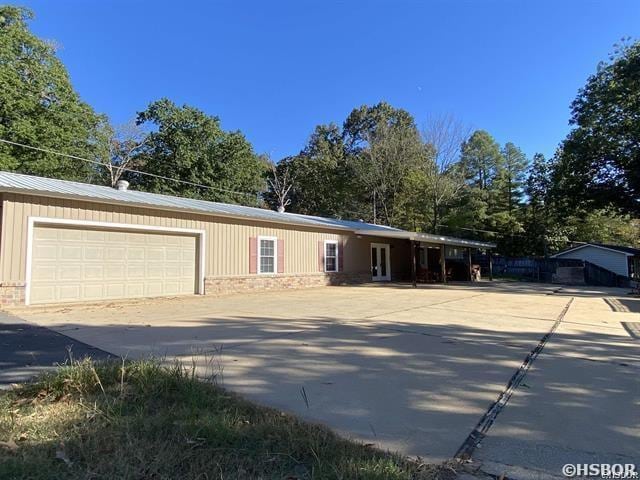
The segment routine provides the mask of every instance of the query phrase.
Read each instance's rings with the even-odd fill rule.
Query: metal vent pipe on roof
[[[127,191],[129,186],[130,185],[128,181],[124,180],[118,180],[116,183],[116,189],[120,191]]]

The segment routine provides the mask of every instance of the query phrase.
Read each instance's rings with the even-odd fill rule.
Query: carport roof
[[[366,229],[362,229],[356,230],[356,234],[367,235],[373,235],[381,237],[406,239],[415,241],[438,244],[444,244],[454,246],[477,248],[493,248],[497,247],[494,243],[490,243],[464,239],[453,237],[424,233],[399,230],[394,231],[376,232],[370,231]]]
[[[109,204],[126,204],[173,211],[181,211],[235,218],[257,220],[277,223],[352,231],[362,235],[371,235],[395,238],[403,238],[421,240],[418,236],[425,237],[423,241],[429,241],[454,245],[488,248],[492,248],[496,245],[447,237],[413,233],[386,226],[351,220],[345,220],[290,213],[282,213],[266,209],[194,199],[130,190],[119,190],[105,186],[0,171],[0,192],[10,192],[52,197],[83,200]]]

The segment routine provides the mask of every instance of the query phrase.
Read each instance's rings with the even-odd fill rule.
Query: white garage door
[[[30,303],[53,303],[172,295],[195,294],[196,288],[196,236],[155,233],[45,226],[35,226],[33,233],[31,278],[30,285]]]

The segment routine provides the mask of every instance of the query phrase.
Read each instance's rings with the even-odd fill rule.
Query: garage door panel
[[[33,258],[37,260],[43,259],[44,260],[51,260],[55,261],[57,258],[57,245],[35,245],[33,252]]]
[[[95,260],[100,261],[104,260],[104,248],[101,246],[94,246],[88,245],[84,247],[83,252],[84,256],[84,260]]]
[[[84,265],[84,278],[87,280],[100,280],[104,279],[104,269],[103,265]]]
[[[165,260],[165,249],[163,248],[151,247],[153,248],[148,248],[146,249],[147,255],[147,260],[150,261],[161,261]]]
[[[126,249],[123,247],[107,247],[105,253],[107,260],[111,260],[119,262],[126,259]]]
[[[83,253],[83,249],[82,245],[71,245],[59,247],[58,256],[59,260],[78,260],[82,259]]]
[[[35,226],[33,236],[30,299],[31,303],[48,303],[170,295],[193,294],[196,289],[196,274],[197,244],[195,236],[140,232],[116,231],[47,226]]]
[[[104,269],[104,276],[105,280],[116,280],[126,278],[125,272],[126,270],[125,265],[118,264],[114,265],[110,264],[105,264]]]
[[[127,297],[140,297],[145,296],[144,285],[145,284],[141,282],[139,283],[131,283],[127,284],[127,289],[126,293]]]
[[[83,278],[83,268],[82,264],[75,265],[71,264],[59,267],[59,276],[58,280],[62,282],[69,281],[73,281],[82,282]]]
[[[146,239],[145,234],[135,233],[130,232],[126,233],[123,233],[124,237],[126,241],[129,245],[137,244],[139,245],[143,245],[146,243]]]
[[[34,240],[45,239],[49,239],[56,240],[58,237],[58,232],[54,230],[50,229],[38,229],[34,230]]]
[[[63,241],[80,242],[84,241],[85,239],[83,236],[83,231],[71,229],[62,230],[59,235],[59,240]]]
[[[166,286],[167,291],[171,294],[178,294],[180,290],[181,286],[181,282],[168,282],[167,281]]]
[[[161,264],[147,264],[146,267],[146,278],[162,279],[164,276],[164,266]]]
[[[141,263],[140,264],[132,265],[128,265],[127,268],[127,277],[131,279],[144,279],[145,277],[145,265]]]
[[[179,246],[183,246],[183,244],[183,238],[176,236],[173,237],[167,240],[166,245],[171,245],[181,247]],[[188,242],[189,241],[188,239],[184,239],[185,240]]]
[[[84,287],[84,297],[88,300],[96,300],[100,299],[104,297],[104,286],[101,284],[96,285],[90,284],[86,284]]]
[[[59,285],[56,290],[59,297],[61,301],[75,301],[74,299],[81,297],[81,284],[70,284],[68,285]]]
[[[189,265],[191,266],[183,266],[182,269],[182,277],[187,278],[195,278],[195,276],[196,270],[194,265]]]
[[[147,242],[147,245],[165,245],[172,240],[168,238],[164,240],[161,236],[157,235],[150,235],[146,237]]]
[[[122,241],[123,234],[122,232],[108,231],[106,232],[105,233],[105,241],[109,243],[114,242],[118,242]]]
[[[166,251],[165,255],[165,259],[168,261],[177,261],[181,260],[182,256],[182,252],[180,248],[167,248]]]
[[[150,281],[146,283],[145,284],[145,296],[157,296],[162,295],[163,290],[163,286],[162,282],[158,282]]]
[[[105,285],[105,298],[126,298],[125,291],[125,283],[109,283]]]
[[[105,240],[105,232],[97,230],[87,230],[85,236],[85,240],[91,242],[96,242],[103,243]]]
[[[56,287],[53,285],[43,286],[33,285],[31,288],[31,295],[34,299],[37,298],[57,298],[56,291]]]
[[[171,265],[166,265],[164,269],[164,277],[167,278],[177,278],[181,277],[182,274],[180,266],[176,265],[175,266]]]
[[[56,280],[56,276],[57,270],[54,265],[35,265],[34,268],[34,275],[41,279],[45,281],[50,281],[52,282]]]
[[[129,247],[127,250],[127,259],[132,261],[139,260],[144,260],[145,258],[145,249],[141,247]]]

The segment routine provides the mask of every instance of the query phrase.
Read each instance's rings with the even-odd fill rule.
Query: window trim
[[[324,250],[323,254],[324,266],[324,273],[337,273],[339,270],[339,240],[324,240]],[[327,270],[327,244],[333,244],[336,246],[335,255],[335,270]]]
[[[276,275],[278,272],[278,241],[277,237],[269,236],[257,236],[257,273],[260,275]],[[273,241],[274,247],[274,256],[273,254],[274,261],[274,268],[273,272],[263,272],[262,269],[261,259],[263,256],[261,253],[261,241],[265,240],[268,241]]]

